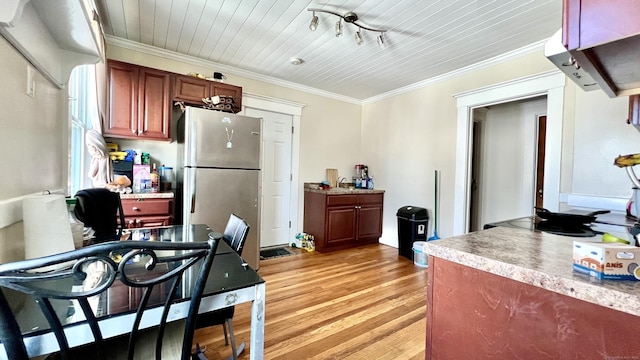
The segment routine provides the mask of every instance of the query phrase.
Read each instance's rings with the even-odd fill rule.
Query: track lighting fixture
[[[385,30],[372,28],[358,23],[359,18],[358,15],[353,12],[348,12],[344,15],[328,10],[313,8],[309,8],[306,10],[313,12],[312,20],[309,26],[309,30],[315,31],[317,28],[319,20],[315,12],[322,12],[337,16],[340,19],[336,22],[335,29],[335,33],[336,37],[341,37],[343,33],[342,21],[353,24],[357,27],[355,34],[355,40],[357,45],[362,45],[364,42],[364,38],[362,34],[362,30],[366,30],[379,33],[377,40],[379,46],[382,50],[386,48],[386,43],[382,35],[387,31]]]

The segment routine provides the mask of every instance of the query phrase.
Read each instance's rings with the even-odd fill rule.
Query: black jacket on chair
[[[124,217],[120,198],[119,194],[103,188],[93,188],[78,191],[75,195],[77,201],[74,210],[75,216],[87,226],[92,228],[95,232],[95,241],[108,240],[113,240],[118,238],[117,230],[124,225]],[[120,227],[118,224],[118,215],[120,218]]]

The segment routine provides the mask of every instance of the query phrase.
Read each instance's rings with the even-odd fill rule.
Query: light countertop
[[[360,189],[338,188],[331,188],[326,190],[318,189],[305,188],[304,190],[307,192],[320,193],[330,195],[358,194],[376,194],[383,193],[386,191],[379,189]]]
[[[425,252],[432,256],[514,280],[585,301],[634,315],[640,316],[640,281],[599,280],[590,276],[574,272],[572,268],[573,258],[573,242],[576,238],[526,230],[503,227],[498,227],[464,235],[426,242]]]
[[[138,193],[120,194],[122,200],[123,199],[141,199],[164,198],[174,198],[175,196],[174,192],[170,191],[164,191],[166,192],[148,193]]]

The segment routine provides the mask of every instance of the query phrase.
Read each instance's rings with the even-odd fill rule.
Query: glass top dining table
[[[264,325],[265,281],[223,240],[218,246],[204,292],[199,312],[203,313],[246,302],[252,302],[251,319],[250,359],[262,359],[264,344]],[[136,298],[129,296],[128,292],[119,291],[117,282],[97,300],[96,313],[105,338],[126,334],[131,329],[138,303]],[[16,315],[23,333],[28,353],[31,357],[51,353],[59,349],[53,333],[49,331],[48,325],[35,303],[17,295],[13,298],[16,303],[11,305],[20,309]],[[207,241],[212,229],[205,225],[192,225],[187,227],[176,225],[166,227],[130,229],[123,236],[124,240],[183,242],[188,241]],[[93,338],[86,322],[74,316],[73,303],[61,301],[58,305],[63,323],[72,347],[93,342]],[[190,292],[196,278],[185,274],[182,285],[172,304],[168,321],[178,320],[186,317],[190,299]],[[140,326],[144,328],[157,326],[160,320],[164,298],[160,295],[149,302]],[[7,359],[3,346],[0,342],[0,360]]]

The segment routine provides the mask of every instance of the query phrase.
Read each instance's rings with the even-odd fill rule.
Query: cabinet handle
[[[139,208],[134,206],[133,208],[132,206],[132,210],[135,211],[139,211]]]

